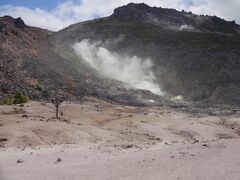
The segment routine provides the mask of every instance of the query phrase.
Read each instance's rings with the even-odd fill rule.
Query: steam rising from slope
[[[76,54],[80,56],[101,74],[109,78],[121,81],[130,85],[131,87],[139,89],[148,90],[154,93],[160,95],[164,95],[160,88],[158,84],[155,83],[156,78],[153,73],[151,69],[153,65],[149,59],[144,60],[136,56],[131,57],[126,55],[121,55],[115,52],[111,52],[104,48],[100,42],[90,43],[89,40],[84,40],[79,43],[76,43],[73,47]]]

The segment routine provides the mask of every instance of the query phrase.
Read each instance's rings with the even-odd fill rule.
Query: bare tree
[[[52,102],[56,108],[56,117],[54,118],[59,119],[59,114],[58,116],[59,112],[59,108],[62,102],[62,101],[63,100],[58,97],[54,98],[56,99],[52,99]]]

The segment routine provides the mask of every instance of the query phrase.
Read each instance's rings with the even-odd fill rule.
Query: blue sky
[[[22,6],[30,8],[38,8],[47,9],[49,10],[54,8],[59,4],[63,2],[65,0],[0,0],[0,6],[3,5],[9,5],[18,6]]]
[[[240,24],[240,0],[143,0],[77,0],[0,0],[0,16],[9,15],[15,17],[22,17],[26,24],[47,29],[54,31],[57,31],[74,23],[83,21],[93,19],[97,17],[104,17],[108,16],[112,14],[115,8],[120,6],[125,5],[131,2],[137,3],[141,3],[143,2],[151,6],[163,7],[168,8],[173,8],[179,10],[192,11],[193,13],[207,15],[216,15],[225,19],[230,20],[235,20]]]

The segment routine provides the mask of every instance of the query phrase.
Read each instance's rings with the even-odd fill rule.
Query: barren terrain
[[[22,107],[16,106],[0,106],[0,180],[26,180],[83,179],[159,179],[181,179],[188,180],[197,179],[240,180],[240,158],[238,153],[240,149],[240,114],[238,109],[208,109],[200,113],[188,112],[184,109],[165,107],[133,107],[114,104],[88,97],[84,104],[64,102],[60,110],[61,116],[59,120],[53,119],[54,113],[54,108],[52,104],[32,101]]]

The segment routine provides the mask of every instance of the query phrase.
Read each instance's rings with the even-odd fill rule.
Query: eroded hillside
[[[152,63],[151,70],[154,76],[153,80],[165,94],[165,98],[171,98],[181,95],[187,101],[203,101],[209,103],[217,103],[238,104],[240,95],[240,34],[240,27],[234,22],[229,22],[215,16],[198,16],[188,12],[152,7],[142,4],[131,4],[115,9],[114,13],[109,17],[74,24],[56,33],[26,26],[18,27],[14,24],[15,20],[8,17],[1,18],[1,73],[1,91],[2,95],[20,91],[29,94],[31,98],[43,97],[58,89],[68,98],[74,98],[85,94],[122,102],[139,103],[145,102],[142,97],[146,100],[154,99],[162,102],[163,98],[153,94],[149,91],[145,91],[128,88],[123,83],[105,76],[91,66],[83,57],[74,51],[74,45],[86,40],[91,44],[97,43],[97,47],[104,48],[107,52],[116,54],[121,57],[138,57],[143,60],[149,59]]]

